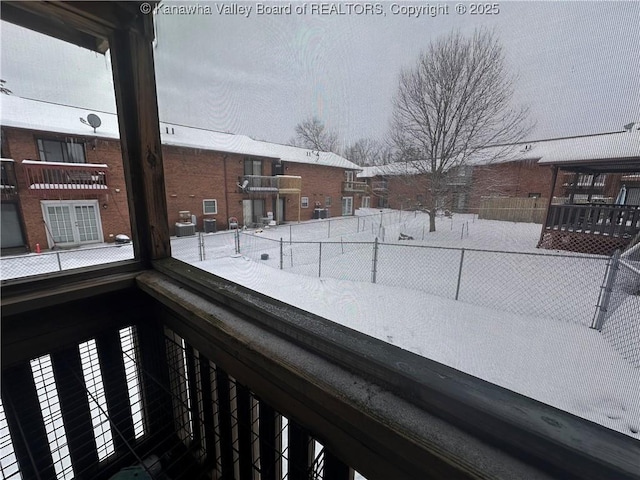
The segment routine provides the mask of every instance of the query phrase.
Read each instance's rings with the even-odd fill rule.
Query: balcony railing
[[[366,193],[368,186],[366,182],[350,181],[344,181],[343,184],[343,192],[347,192]]]
[[[605,182],[606,176],[602,175],[598,176],[595,180],[593,175],[580,175],[577,180],[575,185],[580,188],[588,188],[593,186],[593,188],[601,188],[605,186]],[[572,186],[574,181],[574,174],[570,173],[564,174],[563,186],[568,187]]]
[[[632,237],[640,232],[640,206],[626,205],[615,205],[590,204],[586,205],[551,205],[546,220],[544,229],[548,231],[558,231],[599,235],[605,235],[613,237]]]
[[[372,182],[372,190],[375,192],[386,192],[388,189],[388,182],[386,181],[375,181],[377,182]]]
[[[30,191],[45,193],[49,191],[100,192],[105,193],[108,189],[108,166],[104,164],[72,163],[48,162],[23,160],[23,166]]]
[[[3,200],[10,199],[14,197],[17,193],[17,182],[15,172],[15,164],[13,160],[9,159],[2,159],[0,165],[0,193]]]
[[[282,175],[272,176],[266,176],[246,175],[239,178],[238,187],[242,193],[283,194],[298,194],[301,190],[301,176],[286,176]]]

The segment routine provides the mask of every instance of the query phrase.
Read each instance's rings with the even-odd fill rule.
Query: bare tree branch
[[[295,128],[295,137],[290,140],[291,144],[297,146],[317,151],[339,153],[339,145],[338,136],[336,132],[327,129],[323,123],[316,117],[311,117],[298,124]]]
[[[494,32],[479,28],[469,39],[455,32],[432,43],[419,57],[416,66],[401,71],[398,89],[394,101],[391,136],[402,157],[411,161],[412,168],[429,177],[429,198],[430,212],[434,214],[438,199],[446,189],[446,174],[468,163],[480,155],[485,163],[490,163],[513,153],[510,145],[523,139],[532,126],[527,123],[527,108],[517,108],[512,105],[514,77],[507,72],[502,47]],[[435,231],[435,217],[431,214],[430,231]]]

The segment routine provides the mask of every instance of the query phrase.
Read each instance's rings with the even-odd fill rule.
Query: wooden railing
[[[614,205],[590,204],[588,205],[551,205],[544,226],[545,230],[592,234],[596,235],[621,236],[629,237],[637,234],[640,230],[640,206],[626,205]]]
[[[0,166],[0,193],[3,200],[14,198],[17,194],[17,181],[15,173],[15,164],[13,160],[7,159],[2,159]]]
[[[241,192],[246,193],[262,193],[266,194],[277,193],[281,194],[298,193],[301,191],[301,177],[297,176],[266,176],[246,175],[239,178],[238,186]]]
[[[383,192],[388,190],[388,182],[386,181],[375,181],[377,182],[372,182],[372,190],[376,192]]]
[[[368,186],[366,182],[350,181],[347,181],[343,182],[343,191],[346,192],[357,192],[364,193],[368,190],[367,189]]]
[[[22,164],[30,191],[37,192],[60,191],[99,191],[105,193],[108,189],[108,166],[103,164],[71,163],[47,162],[24,160]]]

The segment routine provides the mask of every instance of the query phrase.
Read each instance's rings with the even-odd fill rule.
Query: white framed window
[[[217,213],[217,200],[215,199],[207,199],[203,200],[203,214],[208,215],[218,214]]]
[[[307,197],[301,197],[301,208],[308,208],[309,206],[309,198]]]
[[[325,199],[325,207],[328,208],[332,206],[332,197],[330,196],[326,196]]]
[[[362,203],[361,207],[364,208],[370,208],[370,198],[369,196],[366,196],[362,197]]]

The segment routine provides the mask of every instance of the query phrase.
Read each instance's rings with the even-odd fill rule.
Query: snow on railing
[[[58,190],[89,191],[99,190],[103,191],[108,189],[108,166],[104,164],[49,162],[23,160],[22,165],[24,169],[28,185],[31,190],[40,191]]]

